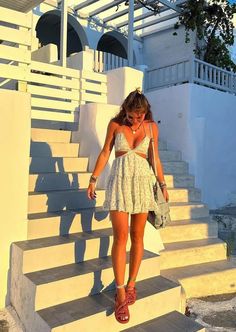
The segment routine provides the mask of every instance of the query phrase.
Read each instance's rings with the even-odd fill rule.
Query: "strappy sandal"
[[[114,311],[115,313],[115,317],[118,322],[122,324],[125,324],[129,322],[130,317],[127,300],[125,299],[123,302],[119,303],[118,300],[117,293],[115,296],[115,307]],[[116,286],[116,288],[121,288],[125,286],[123,285],[119,286]]]
[[[135,303],[137,296],[137,294],[135,286],[129,286],[130,281],[131,282],[135,282],[136,280],[136,278],[133,278],[129,277],[126,288],[125,291],[126,289],[126,297],[128,305],[131,305]]]
[[[136,288],[134,287],[126,286],[126,294],[127,304],[130,305],[134,304],[136,300],[137,296]]]

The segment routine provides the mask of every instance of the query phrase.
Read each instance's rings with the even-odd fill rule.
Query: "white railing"
[[[34,119],[39,119],[59,121],[74,122],[78,121],[78,106],[90,102],[107,103],[107,79],[106,75],[87,71],[61,67],[61,66],[32,61],[30,67],[30,72],[27,81],[27,91],[31,93],[32,117]]]
[[[128,60],[124,58],[117,56],[113,54],[101,51],[94,50],[94,71],[97,72],[104,72],[113,69],[123,67],[128,65]]]
[[[107,79],[106,75],[92,72],[61,67],[61,66],[32,61],[27,67],[20,67],[0,64],[0,76],[2,77],[9,78],[9,74],[13,68],[14,70],[15,79],[23,83],[25,83],[23,91],[31,93],[31,105],[32,109],[31,114],[32,119],[51,120],[57,121],[74,122],[78,120],[78,116],[77,113],[79,105],[91,102],[107,103]]]
[[[0,39],[2,42],[0,45],[0,87],[5,87],[11,80],[16,82],[16,89],[22,91],[31,93],[31,105],[32,109],[31,114],[32,119],[73,122],[78,120],[78,109],[79,105],[91,102],[107,103],[107,78],[104,74],[81,70],[61,67],[61,65],[49,64],[36,61],[32,61],[31,56],[31,28],[32,18],[31,14],[26,14],[0,7],[0,22],[4,22],[0,27]]]
[[[190,83],[195,83],[216,89],[236,94],[236,74],[234,73],[220,68],[200,60],[193,57],[192,58],[183,60],[177,63],[172,64],[165,66],[151,69],[146,71],[145,76],[145,90],[148,91],[179,84]]]

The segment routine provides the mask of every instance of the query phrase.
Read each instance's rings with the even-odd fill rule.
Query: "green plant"
[[[233,45],[234,41],[233,29],[233,25],[232,21],[234,13],[236,13],[236,4],[232,4],[227,0],[213,0],[209,1],[203,0],[187,0],[183,6],[183,10],[179,17],[178,21],[175,25],[175,29],[178,29],[180,25],[184,25],[186,33],[185,38],[186,43],[190,42],[190,30],[196,31],[197,39],[196,48],[194,52],[197,57],[211,64],[236,72],[236,65],[231,59],[228,47],[229,46]],[[172,34],[177,35],[177,31]]]

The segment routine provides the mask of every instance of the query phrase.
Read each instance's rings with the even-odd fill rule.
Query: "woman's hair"
[[[125,99],[121,106],[119,113],[111,120],[120,124],[123,124],[126,119],[126,112],[136,112],[140,110],[140,112],[145,113],[145,120],[149,120],[153,121],[153,115],[152,117],[151,107],[147,99],[143,93],[138,88],[133,91],[129,93],[129,94]]]

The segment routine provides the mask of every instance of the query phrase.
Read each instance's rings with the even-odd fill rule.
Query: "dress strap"
[[[150,138],[153,139],[152,125],[151,121],[150,123],[149,121],[149,128],[150,134]]]
[[[145,134],[145,138],[147,136],[145,126],[143,122],[142,126],[143,125],[144,132]]]

